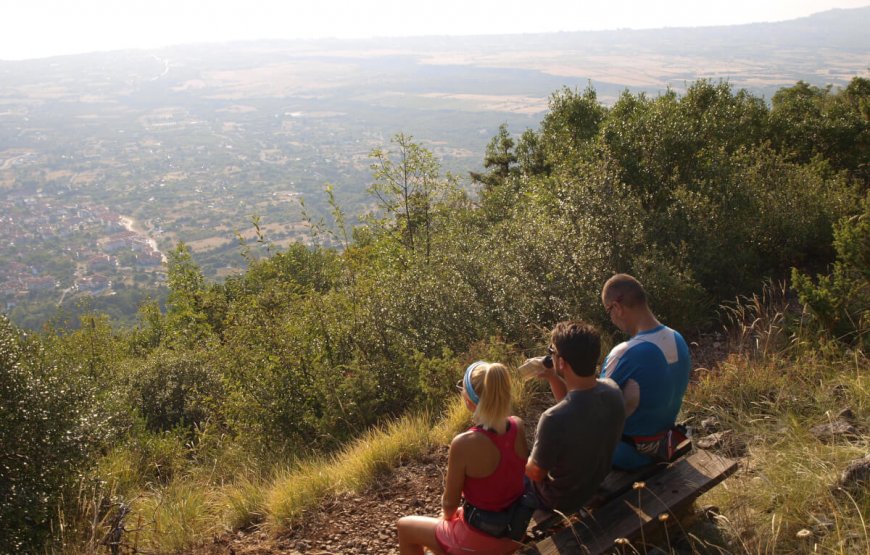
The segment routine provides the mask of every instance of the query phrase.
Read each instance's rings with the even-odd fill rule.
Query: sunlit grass
[[[219,495],[215,501],[217,511],[221,516],[221,522],[226,530],[239,530],[248,528],[262,521],[264,517],[264,507],[266,492],[266,483],[256,476],[250,477],[245,476],[237,479],[229,485],[221,489]]]
[[[687,414],[698,420],[715,415],[721,429],[733,430],[737,443],[744,449],[740,472],[704,496],[701,501],[720,507],[719,526],[728,540],[729,548],[735,553],[870,553],[867,530],[870,502],[866,483],[858,496],[837,488],[840,474],[850,461],[862,457],[870,447],[867,436],[857,438],[835,437],[824,442],[810,433],[811,426],[832,421],[841,409],[850,408],[856,422],[867,422],[869,396],[864,375],[866,360],[850,358],[832,359],[807,355],[794,360],[770,359],[752,362],[745,358],[733,358],[723,365],[719,373],[707,376],[689,393]]]
[[[359,492],[371,485],[378,476],[387,472],[400,461],[410,459],[421,454],[430,448],[434,439],[440,438],[444,432],[442,428],[431,428],[431,417],[425,414],[404,417],[390,423],[384,427],[371,430],[332,457],[309,461],[280,473],[268,490],[265,502],[265,508],[269,524],[280,531],[327,496],[341,492]]]
[[[213,508],[214,492],[195,482],[176,480],[171,484],[156,491],[152,494],[141,497],[134,501],[134,509],[135,521],[131,523],[134,530],[135,541],[142,549],[160,552],[176,552],[188,549],[212,537],[215,532],[220,530]]]

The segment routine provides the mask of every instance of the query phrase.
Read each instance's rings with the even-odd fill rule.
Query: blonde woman
[[[467,408],[473,412],[474,426],[454,438],[450,444],[445,490],[442,497],[442,513],[440,518],[409,516],[401,518],[397,523],[400,555],[422,555],[425,547],[436,554],[470,553],[500,555],[513,552],[520,547],[519,543],[507,537],[496,537],[480,530],[468,522],[473,512],[503,514],[524,495],[524,472],[528,451],[521,418],[510,416],[511,406],[510,378],[507,368],[502,364],[477,361],[467,368],[462,381],[458,385]]]

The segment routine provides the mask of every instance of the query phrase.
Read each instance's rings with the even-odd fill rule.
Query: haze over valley
[[[612,104],[623,90],[657,95],[670,89],[680,92],[696,79],[722,80],[769,100],[775,90],[802,80],[817,86],[843,86],[856,76],[866,76],[870,65],[870,8],[826,12],[787,22],[722,27],[492,36],[203,44],[148,51],[121,51],[0,63],[0,286],[0,305],[20,324],[38,326],[61,306],[82,301],[132,317],[137,302],[149,295],[162,295],[166,255],[179,240],[187,243],[209,279],[222,279],[244,268],[238,235],[258,246],[251,218],[257,216],[267,244],[277,249],[298,241],[315,241],[301,206],[316,219],[328,211],[324,186],[333,183],[339,205],[354,218],[373,208],[366,190],[371,181],[369,152],[387,146],[395,133],[409,134],[437,155],[444,170],[458,174],[469,188],[468,172],[480,170],[486,146],[503,122],[515,136],[538,125],[554,90],[592,86],[605,104]]]

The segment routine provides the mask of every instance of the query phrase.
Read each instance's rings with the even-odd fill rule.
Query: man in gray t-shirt
[[[550,351],[553,363],[549,368],[541,364],[536,376],[547,379],[558,403],[543,413],[538,423],[535,443],[525,470],[542,508],[571,512],[578,509],[591,498],[610,470],[613,452],[621,436],[625,415],[623,398],[620,389],[612,380],[595,378],[595,370],[600,354],[600,336],[595,328],[582,322],[561,322],[552,330]]]

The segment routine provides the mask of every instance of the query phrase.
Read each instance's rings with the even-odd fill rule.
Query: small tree
[[[44,543],[49,540],[53,522],[63,501],[63,494],[85,465],[90,449],[98,445],[102,418],[97,415],[94,388],[78,368],[59,368],[47,362],[42,347],[38,342],[22,338],[5,316],[0,315],[0,553],[42,552]]]
[[[371,164],[374,180],[368,191],[378,199],[380,207],[389,218],[378,222],[384,226],[392,225],[400,236],[401,242],[408,250],[415,251],[422,249],[428,259],[431,248],[431,237],[433,218],[433,208],[443,183],[440,177],[440,165],[431,152],[412,140],[411,136],[399,133],[390,141],[399,148],[395,153],[379,149],[372,150],[371,156],[375,161]]]
[[[484,158],[484,168],[490,170],[485,173],[469,172],[474,181],[481,183],[488,188],[500,186],[512,175],[517,173],[516,163],[517,157],[514,151],[515,143],[507,129],[507,124],[501,124],[497,134],[487,145]]]
[[[166,322],[168,331],[175,339],[194,340],[202,337],[211,331],[207,315],[204,309],[204,297],[206,289],[203,275],[200,269],[193,260],[190,250],[183,242],[179,242],[175,250],[170,253],[169,258],[168,283],[170,289]]]

